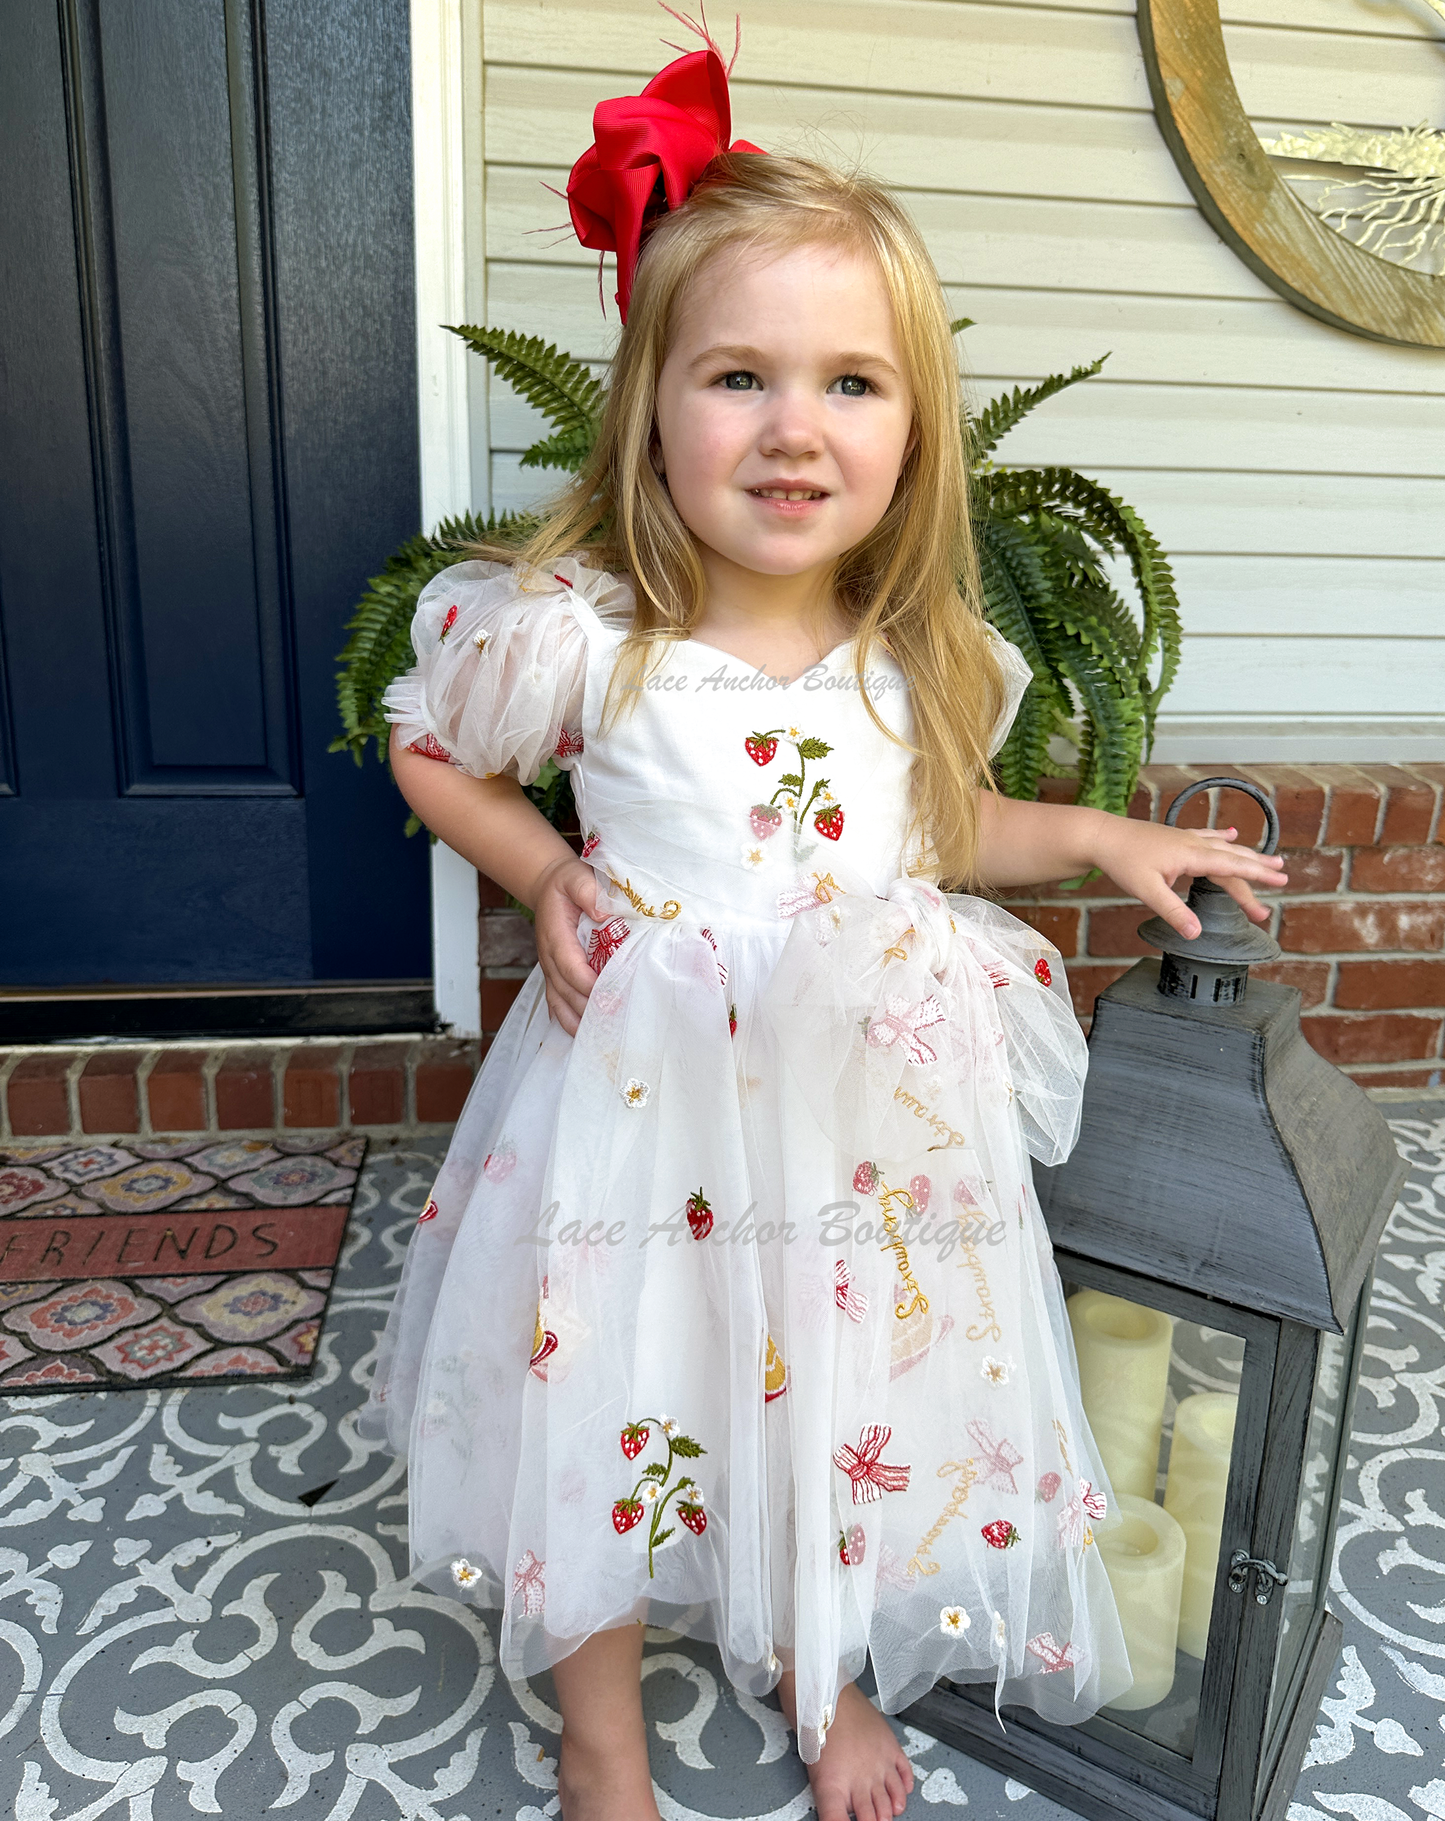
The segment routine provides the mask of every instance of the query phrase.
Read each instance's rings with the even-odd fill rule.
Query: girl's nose
[[[761,453],[799,458],[821,454],[824,442],[822,403],[798,392],[784,391],[773,394],[773,408],[764,424],[760,444]]]

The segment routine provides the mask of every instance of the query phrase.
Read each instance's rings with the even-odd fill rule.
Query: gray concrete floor
[[[405,1582],[405,1492],[400,1467],[357,1441],[353,1423],[405,1246],[440,1158],[439,1140],[379,1148],[364,1173],[314,1379],[304,1385],[0,1399],[0,1812],[21,1821],[177,1821],[200,1812],[241,1820],[290,1809],[308,1821],[534,1821],[555,1814],[556,1717],[549,1677],[513,1692],[497,1672],[488,1620]],[[1383,1245],[1331,1601],[1346,1621],[1346,1644],[1289,1820],[1445,1821],[1445,1460],[1439,1403],[1445,1396],[1445,1105],[1387,1108],[1413,1174]],[[644,1680],[654,1773],[666,1821],[784,1821],[811,1808],[804,1774],[776,1708],[733,1693],[708,1649],[657,1631],[648,1637]],[[899,1726],[919,1783],[909,1812],[968,1807],[977,1821],[1062,1821],[1066,1811],[917,1731]]]

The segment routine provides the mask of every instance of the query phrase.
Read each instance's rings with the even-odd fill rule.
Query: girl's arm
[[[405,800],[427,828],[535,913],[538,956],[544,971],[549,1011],[570,1035],[575,1033],[594,978],[576,934],[578,911],[591,915],[596,910],[596,881],[593,873],[509,777],[480,779],[405,748],[393,732],[389,748],[393,774]]]
[[[1094,809],[1020,801],[980,791],[980,837],[978,867],[981,882],[995,888],[1021,887],[1075,877],[1097,867],[1190,940],[1199,934],[1199,920],[1173,888],[1178,878],[1207,876],[1228,892],[1255,922],[1267,922],[1270,912],[1255,897],[1250,883],[1275,892],[1288,883],[1281,858],[1231,846],[1237,830],[1188,830],[1140,821]]]

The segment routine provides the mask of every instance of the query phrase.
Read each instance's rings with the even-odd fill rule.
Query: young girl
[[[728,150],[726,74],[711,49],[679,60],[637,97],[598,109],[599,142],[573,173],[574,215],[588,244],[617,245],[624,319],[601,438],[588,465],[518,563],[462,562],[427,585],[413,627],[418,664],[389,694],[397,782],[428,827],[535,911],[539,961],[488,1054],[413,1242],[375,1376],[367,1426],[409,1457],[411,1562],[424,1582],[502,1613],[498,1655],[510,1678],[552,1669],[563,1718],[559,1784],[566,1821],[655,1817],[638,1681],[644,1624],[712,1640],[737,1688],[780,1694],[825,1821],[901,1814],[913,1777],[888,1724],[853,1683],[869,1657],[885,1714],[948,1676],[1065,1722],[1085,1717],[1129,1686],[1128,1658],[1092,1532],[1110,1498],[1081,1409],[1065,1311],[1028,1164],[1066,1156],[1076,1131],[1085,1053],[1055,948],[992,903],[941,886],[1016,887],[1100,868],[1188,935],[1199,927],[1171,885],[1205,872],[1263,919],[1248,883],[1281,884],[1279,864],[1210,835],[998,797],[987,773],[1030,672],[982,620],[968,522],[955,360],[941,288],[915,228],[880,187],[792,158]],[[551,754],[569,771],[586,839],[579,860],[521,792]]]

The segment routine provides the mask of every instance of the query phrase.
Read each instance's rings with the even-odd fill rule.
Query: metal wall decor
[[[1274,290],[1300,309],[1333,326],[1369,338],[1402,345],[1445,348],[1445,275],[1432,275],[1392,261],[1356,245],[1302,203],[1273,164],[1243,108],[1228,63],[1217,0],[1138,0],[1138,28],[1156,116],[1163,135],[1202,212],[1233,251]]]

